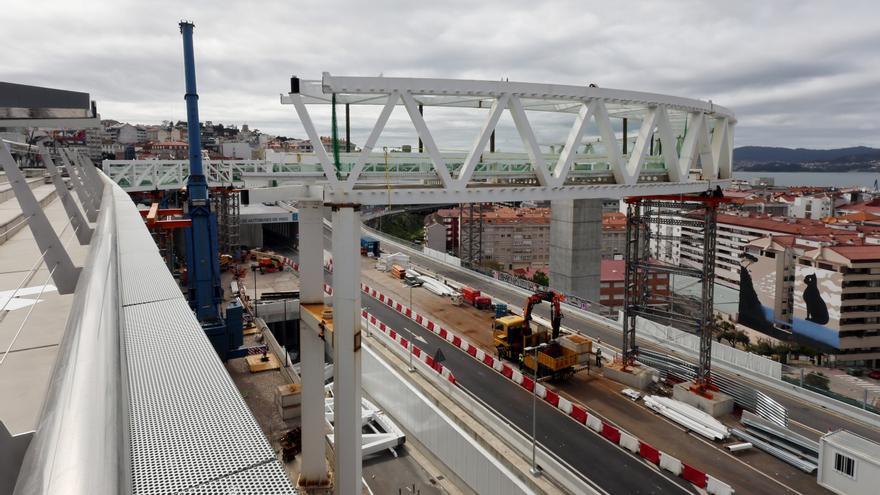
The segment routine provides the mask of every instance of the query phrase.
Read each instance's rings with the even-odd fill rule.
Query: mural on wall
[[[834,347],[839,347],[839,327],[841,296],[842,275],[835,271],[802,265],[796,267],[793,301],[794,305],[794,315],[792,328],[794,332]]]
[[[740,290],[737,322],[765,333],[772,330],[773,298],[771,293],[769,299],[763,284],[759,283],[767,277],[773,278],[774,272],[768,274],[762,270],[766,268],[754,262],[750,265],[746,262],[740,266]],[[764,289],[760,295],[755,285]]]
[[[775,315],[777,279],[777,259],[763,256],[755,256],[747,255],[741,260],[740,275],[740,287],[738,317],[737,321],[742,324],[766,333],[772,333],[775,323],[779,318]]]
[[[811,274],[804,277],[805,288],[802,295],[803,299],[806,304],[807,312],[806,320],[823,325],[828,323],[829,317],[827,306],[817,286],[817,278],[815,274]]]

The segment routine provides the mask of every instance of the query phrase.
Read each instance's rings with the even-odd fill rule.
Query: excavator
[[[495,318],[493,324],[493,342],[501,359],[517,360],[522,353],[524,348],[540,344],[559,337],[562,315],[560,305],[566,299],[563,294],[552,291],[537,291],[528,298],[522,316],[511,315]],[[548,340],[547,329],[542,329],[533,331],[531,326],[533,306],[543,301],[551,302],[551,334]]]

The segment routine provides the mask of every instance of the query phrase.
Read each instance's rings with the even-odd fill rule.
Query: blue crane
[[[241,346],[241,314],[240,305],[231,304],[225,321],[222,315],[223,291],[221,286],[217,232],[217,219],[211,208],[208,193],[208,184],[203,169],[193,44],[194,23],[182,21],[178,24],[183,38],[184,60],[190,172],[187,183],[187,203],[186,216],[192,220],[192,226],[185,230],[186,253],[188,277],[188,296],[189,302],[204,330],[222,359],[226,359],[230,350]]]

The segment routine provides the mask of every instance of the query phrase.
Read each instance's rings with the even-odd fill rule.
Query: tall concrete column
[[[319,335],[321,331],[318,322],[310,318],[302,318],[300,328],[301,392],[301,421],[302,461],[300,478],[298,484],[304,491],[311,487],[326,487],[329,483],[328,469],[325,457],[324,376],[324,341]],[[320,202],[301,202],[298,204],[300,229],[299,253],[300,275],[300,304],[324,305],[323,278],[323,207]]]
[[[334,207],[332,214],[333,279],[334,376],[334,409],[335,493],[342,495],[361,493],[362,462],[361,385],[360,274],[360,219],[357,211],[351,207]]]
[[[603,202],[600,198],[588,200],[575,200],[553,201],[551,205],[550,250],[550,283],[553,288],[564,293],[581,297],[593,301],[599,301],[601,257],[602,207]]]

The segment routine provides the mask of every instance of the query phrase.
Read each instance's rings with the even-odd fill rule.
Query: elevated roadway
[[[824,408],[821,404],[808,402],[775,389],[741,375],[732,375],[716,368],[713,372],[734,378],[772,397],[788,409],[789,421],[802,428],[814,438],[828,431],[841,428],[847,429],[865,437],[880,441],[880,430],[854,418]],[[495,297],[516,305],[525,297],[523,290],[500,282],[487,280],[486,277],[466,269],[452,266],[427,257],[410,247],[383,236],[380,240],[391,250],[397,249],[409,255],[413,263],[447,279],[479,289]],[[588,319],[573,311],[566,312],[565,326],[570,329],[601,340],[605,343],[616,347],[621,339],[620,330],[612,327],[600,325],[593,320]],[[536,307],[535,313],[545,318],[549,318],[549,312],[546,308]],[[678,355],[678,357],[692,361],[688,356]],[[655,347],[643,342],[639,343],[645,347]],[[669,353],[668,349],[661,348],[659,349]],[[377,236],[371,230],[370,235]]]
[[[698,493],[687,481],[667,475],[637,457],[628,454],[605,439],[568,419],[555,408],[539,400],[537,404],[537,439],[543,450],[558,458],[600,490],[610,494],[624,493],[650,494]],[[399,330],[405,329],[415,334],[423,350],[432,354],[439,348],[447,359],[442,363],[454,373],[457,384],[526,435],[532,430],[532,393],[514,385],[503,376],[483,365],[450,343],[402,316],[374,299],[364,296],[361,300],[362,306],[379,319]],[[284,254],[298,261],[298,252],[289,249]],[[332,276],[325,272],[325,283],[332,284]]]

